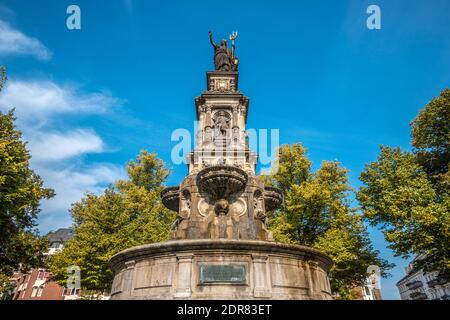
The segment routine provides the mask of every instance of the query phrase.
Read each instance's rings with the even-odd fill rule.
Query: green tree
[[[68,241],[62,252],[54,256],[51,261],[50,268],[56,280],[63,284],[67,278],[67,267],[74,265],[80,266],[81,272],[81,280],[82,290],[88,291],[101,292],[109,289],[112,283],[113,275],[107,264],[110,258],[120,251],[133,246],[167,240],[170,233],[170,225],[175,218],[174,214],[163,206],[160,197],[163,183],[169,173],[162,161],[154,154],[142,151],[135,161],[130,161],[127,166],[128,180],[118,180],[113,186],[108,187],[102,195],[87,194],[81,201],[72,205],[71,212],[73,220],[74,237]]]
[[[411,123],[411,128],[412,144],[418,162],[427,174],[429,179],[433,186],[439,194],[446,193],[450,188],[450,175],[449,171],[450,153],[450,89],[444,89],[439,97],[432,99]]]
[[[367,276],[366,269],[371,265],[378,265],[386,277],[388,269],[392,267],[388,262],[380,258],[378,251],[373,249],[361,216],[350,206],[349,196],[351,189],[348,184],[347,171],[336,162],[323,162],[321,167],[314,173],[311,169],[311,162],[306,155],[306,149],[300,144],[280,146],[278,161],[278,171],[272,175],[264,178],[268,183],[281,189],[286,197],[283,208],[270,214],[269,227],[273,232],[275,240],[280,242],[307,245],[320,249],[333,259],[334,265],[330,272],[331,283],[333,292],[338,293],[341,298],[351,298],[352,287],[363,283]]]
[[[408,257],[413,254],[421,256],[416,261],[415,267],[427,271],[438,271],[441,277],[450,280],[450,176],[449,171],[450,149],[450,89],[445,89],[439,97],[432,100],[411,123],[413,152],[403,152],[398,148],[382,147],[378,160],[367,165],[359,179],[365,184],[359,191],[357,197],[362,207],[365,217],[372,225],[380,227],[391,247],[398,256]]]
[[[22,138],[21,132],[17,130],[14,124],[15,120],[14,111],[12,110],[5,114],[0,112],[0,231],[0,278],[4,281],[15,271],[25,271],[29,268],[43,265],[43,254],[47,248],[47,241],[40,237],[35,229],[37,216],[40,211],[39,205],[41,200],[51,198],[54,194],[53,190],[43,187],[43,180],[29,168],[30,155]],[[1,283],[0,288],[5,288],[5,283]]]

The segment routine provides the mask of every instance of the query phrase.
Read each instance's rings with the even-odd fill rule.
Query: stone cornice
[[[153,256],[193,251],[200,253],[217,252],[217,250],[230,252],[237,251],[242,252],[243,250],[254,253],[275,254],[282,254],[293,255],[307,261],[314,261],[320,264],[327,273],[329,271],[333,263],[330,257],[318,250],[310,247],[272,242],[253,240],[218,240],[200,239],[198,240],[173,240],[133,247],[122,251],[113,256],[109,262],[109,267],[114,271],[127,261],[143,259]]]
[[[212,99],[229,98],[229,97],[234,98],[239,101],[240,104],[245,107],[245,121],[247,121],[249,106],[250,102],[248,97],[239,92],[233,93],[221,93],[204,91],[201,95],[202,96],[197,96],[195,99],[195,103],[197,120],[199,120],[200,113],[199,112],[199,107],[205,104],[207,98],[208,99]]]

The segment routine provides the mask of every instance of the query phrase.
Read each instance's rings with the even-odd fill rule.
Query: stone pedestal
[[[164,205],[178,214],[174,223],[171,241],[136,247],[120,252],[111,259],[110,266],[115,274],[111,295],[112,299],[331,299],[328,276],[331,260],[321,252],[307,247],[275,243],[268,227],[268,213],[282,206],[283,196],[281,190],[266,185],[255,173],[257,155],[250,150],[246,125],[250,100],[238,90],[238,71],[228,71],[218,70],[207,73],[207,89],[195,101],[199,129],[196,133],[195,147],[188,157],[188,174],[178,186],[169,187],[162,191],[161,198]]]
[[[111,299],[115,300],[132,299],[249,299],[294,299],[299,300],[322,299],[332,299],[327,274],[332,263],[329,257],[318,251],[308,247],[261,241],[241,240],[181,240],[140,246],[128,249],[117,254],[110,260],[110,266],[116,275],[112,286]]]

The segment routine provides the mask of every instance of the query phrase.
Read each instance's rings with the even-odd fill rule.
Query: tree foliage
[[[22,138],[21,132],[17,130],[14,124],[15,120],[14,111],[12,110],[5,114],[0,112],[0,231],[0,273],[5,280],[15,271],[25,271],[31,267],[43,265],[43,254],[47,248],[47,241],[40,237],[35,229],[37,216],[40,211],[39,205],[41,200],[52,197],[54,193],[52,189],[44,188],[42,179],[29,168],[30,155]]]
[[[334,262],[331,272],[331,283],[333,291],[343,298],[349,298],[352,287],[363,283],[367,276],[366,269],[371,265],[376,265],[380,267],[384,275],[391,265],[379,257],[379,253],[373,249],[366,229],[360,216],[350,207],[349,194],[351,190],[348,183],[347,170],[343,168],[336,162],[323,162],[320,169],[313,173],[311,169],[311,162],[306,155],[306,149],[299,144],[280,146],[278,161],[278,171],[272,175],[263,178],[269,183],[281,189],[286,197],[283,208],[274,212],[270,215],[269,226],[273,233],[276,241],[312,246],[321,250],[330,256]]]
[[[416,118],[411,123],[412,144],[415,150],[414,151],[418,162],[427,174],[430,181],[433,185],[438,193],[447,192],[450,187],[450,175],[449,171],[450,153],[450,89],[445,89],[438,97],[434,99],[421,110]]]
[[[415,120],[411,122],[413,152],[404,152],[398,148],[382,147],[378,160],[367,165],[360,177],[361,181],[365,184],[360,190],[357,197],[362,207],[365,217],[371,224],[380,226],[390,246],[398,256],[408,257],[412,254],[418,255],[422,258],[416,260],[416,268],[422,268],[426,271],[439,271],[441,277],[450,279],[450,206],[449,171],[448,167],[450,151],[449,145],[450,133],[450,90],[446,89],[442,92],[441,96],[431,101],[419,114]]]
[[[71,212],[73,220],[74,237],[68,241],[62,252],[53,257],[51,263],[51,270],[58,281],[63,284],[67,278],[67,267],[74,265],[80,266],[81,272],[81,281],[82,289],[100,292],[109,289],[113,279],[113,275],[107,264],[110,258],[120,251],[133,246],[167,240],[170,233],[170,224],[175,219],[174,215],[162,205],[160,198],[163,183],[169,172],[162,161],[154,154],[142,151],[135,161],[130,161],[127,166],[128,179],[117,181],[114,186],[110,186],[100,195],[88,194],[79,202],[72,205]]]

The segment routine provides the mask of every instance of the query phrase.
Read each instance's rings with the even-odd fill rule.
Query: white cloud
[[[46,80],[40,81],[8,81],[4,90],[0,96],[0,110],[6,110],[12,107],[16,108],[16,113],[20,121],[35,120],[42,121],[50,116],[62,113],[94,113],[98,114],[106,112],[114,106],[120,104],[121,100],[115,98],[108,92],[103,92],[83,93],[79,92],[72,86],[63,86],[51,81]]]
[[[34,171],[43,178],[45,186],[53,188],[57,194],[54,198],[43,201],[38,221],[41,232],[46,232],[50,230],[70,225],[71,221],[68,211],[73,203],[81,200],[87,192],[101,193],[107,185],[126,176],[123,168],[110,163],[86,163],[82,157],[87,154],[104,152],[107,148],[100,135],[90,128],[70,128],[64,124],[71,118],[107,113],[123,101],[106,92],[82,92],[75,86],[65,86],[53,81],[46,80],[40,81],[35,79],[30,81],[18,80],[9,81],[0,95],[0,111],[6,111],[12,107],[16,108],[17,124],[18,128],[23,132],[31,154],[31,166]]]
[[[66,167],[60,170],[47,167],[43,165],[34,166],[34,170],[43,178],[46,186],[55,189],[56,196],[51,199],[43,201],[41,205],[42,212],[39,216],[39,229],[44,233],[62,227],[66,227],[70,225],[70,219],[68,211],[72,204],[79,201],[88,192],[99,194],[110,184],[114,183],[117,179],[123,179],[126,175],[124,168],[110,164],[96,164],[86,167]]]
[[[102,140],[93,130],[87,129],[77,129],[68,133],[52,132],[36,132],[30,136],[30,138],[25,137],[29,142],[28,146],[30,149],[33,156],[33,160],[40,161],[50,161],[67,159],[87,153],[100,153],[104,151],[104,144]]]
[[[0,56],[15,55],[31,55],[40,60],[50,60],[52,56],[52,52],[47,48],[37,39],[26,35],[20,31],[12,27],[4,21],[0,20]]]

